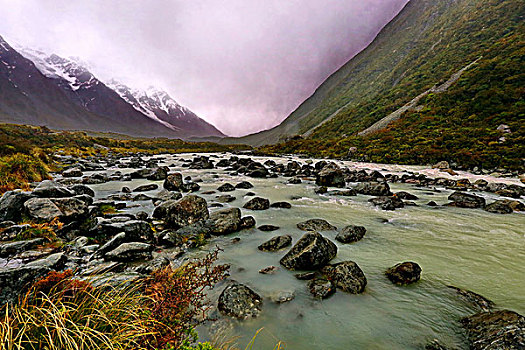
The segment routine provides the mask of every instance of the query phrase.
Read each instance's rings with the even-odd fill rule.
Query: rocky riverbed
[[[191,154],[149,156],[138,154],[128,157],[110,156],[85,159],[56,155],[66,168],[52,180],[36,184],[32,192],[10,191],[0,199],[0,302],[13,301],[24,285],[52,270],[74,269],[76,277],[98,283],[130,281],[167,264],[177,265],[219,246],[223,251],[219,261],[230,265],[230,278],[209,292],[216,322],[208,323],[198,331],[205,339],[240,337],[239,344],[246,344],[258,328],[264,327],[255,348],[272,348],[278,339],[295,348],[451,349],[474,348],[495,349],[525,346],[524,294],[525,256],[524,249],[524,187],[518,179],[455,173],[442,163],[433,168],[286,158],[265,158],[224,154],[202,155]],[[18,225],[24,218],[49,222],[57,218],[65,225],[57,232],[66,245],[42,248],[42,239],[15,240],[28,226]]]

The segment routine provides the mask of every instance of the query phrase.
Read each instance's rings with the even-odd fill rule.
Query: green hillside
[[[291,141],[287,143],[264,147],[263,151],[273,153],[302,153],[319,156],[340,157],[347,156],[350,147],[357,147],[351,158],[376,162],[420,164],[432,163],[445,159],[467,167],[497,168],[501,167],[523,171],[523,159],[525,159],[525,103],[523,99],[525,92],[525,73],[523,69],[525,58],[525,38],[522,25],[514,34],[510,34],[495,42],[482,52],[483,57],[445,92],[427,95],[420,103],[419,108],[405,113],[402,118],[390,124],[386,129],[361,137],[354,134],[343,138],[329,137],[324,139],[319,137],[320,129],[311,139]],[[508,125],[510,133],[496,129],[503,124]],[[332,122],[327,122],[321,129],[332,127]]]

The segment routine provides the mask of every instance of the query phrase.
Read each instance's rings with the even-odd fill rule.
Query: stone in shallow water
[[[270,299],[275,303],[279,304],[291,301],[295,298],[295,292],[286,290],[284,291],[280,291],[275,293],[270,296]]]
[[[307,231],[325,231],[336,230],[337,228],[325,220],[323,219],[309,219],[309,220],[302,222],[298,223],[297,226],[300,230]]]
[[[324,266],[337,255],[337,246],[332,242],[317,232],[309,232],[304,235],[280,261],[281,264],[288,269],[293,270],[313,270]]]
[[[264,210],[269,209],[270,205],[270,204],[269,200],[264,198],[258,197],[254,197],[243,206],[243,208],[253,210]]]
[[[467,193],[456,191],[447,198],[453,202],[447,204],[450,206],[454,206],[464,208],[483,208],[485,205],[485,199],[479,196]]]
[[[243,181],[235,185],[235,188],[242,189],[249,189],[254,187],[250,182],[246,181]]]
[[[269,266],[259,270],[259,273],[264,274],[273,274],[277,272],[278,271],[278,267],[274,266]]]
[[[501,310],[493,312],[482,312],[465,318],[461,320],[463,327],[467,330],[467,334],[470,344],[470,348],[476,350],[522,349],[525,349],[525,317],[515,312],[508,310]]]
[[[310,292],[314,297],[322,299],[328,298],[330,296],[335,293],[336,289],[334,285],[329,280],[320,278],[316,278],[308,282],[308,288]]]
[[[225,288],[219,297],[218,306],[219,311],[225,315],[241,319],[245,319],[251,317],[257,317],[261,311],[262,299],[258,294],[248,287],[239,283],[233,283]]]
[[[275,208],[290,209],[292,207],[290,203],[286,202],[275,202],[271,204],[270,207]]]
[[[228,183],[226,183],[217,188],[218,191],[223,192],[228,192],[236,190],[234,189],[236,188],[232,185]]]
[[[490,300],[474,292],[453,286],[448,286],[448,288],[455,290],[457,294],[458,294],[472,304],[478,307],[482,310],[487,312],[492,310],[494,303]]]
[[[386,270],[385,274],[391,282],[396,284],[403,285],[410,284],[416,282],[420,279],[420,275],[422,270],[420,266],[416,263],[412,262],[404,262],[396,265]]]
[[[279,229],[279,227],[274,225],[262,225],[258,227],[258,230],[265,232],[269,232],[274,231]]]
[[[211,233],[215,235],[224,235],[230,233],[235,232],[239,229],[241,222],[241,212],[239,208],[230,208],[224,209],[212,213],[207,221],[211,230]]]
[[[255,219],[251,216],[241,217],[240,228],[241,229],[245,229],[254,227],[256,224],[256,223]]]
[[[348,293],[358,294],[363,292],[367,284],[367,280],[363,272],[355,262],[351,261],[345,261],[332,265],[327,265],[321,269],[321,273],[337,287]]]
[[[285,235],[283,236],[278,236],[274,237],[260,245],[258,247],[259,250],[264,251],[271,252],[279,250],[289,246],[292,242],[292,237],[289,235]]]
[[[364,236],[366,232],[366,228],[362,226],[359,226],[349,225],[345,227],[336,235],[335,239],[340,242],[343,243],[349,243],[356,242],[362,239]]]

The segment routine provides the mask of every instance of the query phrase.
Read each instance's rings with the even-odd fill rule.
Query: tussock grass
[[[17,153],[16,154],[0,157],[0,194],[17,188],[29,189],[29,182],[38,182],[50,178],[48,173],[50,170],[49,166],[40,158],[37,156]]]

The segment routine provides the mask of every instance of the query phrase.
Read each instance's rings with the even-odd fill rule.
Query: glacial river
[[[189,155],[163,155],[167,161],[159,165],[176,165],[169,169],[200,180],[201,190],[197,193],[212,204],[219,193],[204,195],[200,192],[215,190],[225,182],[235,184],[244,180],[250,181],[255,188],[230,192],[237,200],[223,205],[241,208],[243,216],[252,214],[258,225],[269,224],[280,226],[278,231],[263,232],[254,228],[210,240],[209,245],[188,253],[184,257],[199,256],[216,245],[221,246],[220,262],[231,264],[231,278],[250,287],[264,298],[262,312],[258,318],[241,321],[220,318],[216,323],[199,327],[200,340],[234,339],[237,346],[243,350],[258,329],[264,328],[257,336],[253,349],[273,349],[279,340],[289,349],[423,349],[426,343],[435,338],[447,347],[463,349],[467,347],[465,337],[459,326],[459,319],[479,311],[446,286],[451,285],[476,292],[495,302],[497,308],[507,308],[525,314],[525,214],[497,215],[480,210],[443,207],[451,190],[419,188],[409,184],[391,184],[392,192],[406,191],[418,196],[417,205],[389,212],[378,209],[368,202],[369,196],[339,197],[314,194],[315,184],[309,181],[293,185],[287,183],[287,178],[256,179],[229,175],[223,169],[193,170],[181,167],[181,158],[193,158]],[[305,233],[296,228],[296,223],[313,218],[323,218],[339,228],[351,224],[367,227],[366,235],[361,241],[351,244],[342,244],[334,240],[337,231],[321,232],[338,246],[338,255],[332,262],[354,260],[365,273],[368,283],[364,294],[354,295],[338,291],[331,297],[321,301],[311,297],[304,281],[297,280],[292,272],[279,266],[279,260],[289,248],[278,252],[262,252],[257,249],[258,245],[277,235],[290,234],[294,243]],[[385,269],[403,261],[416,261],[423,269],[421,280],[413,285],[401,287],[393,285],[384,275]],[[250,198],[243,195],[250,191],[271,201],[286,201],[292,204],[292,209],[246,210],[241,207]],[[424,167],[392,166],[345,162],[338,163],[353,168],[379,169],[382,173],[416,171],[431,175],[437,172]],[[130,182],[111,182],[92,186],[99,198],[119,192],[122,186],[133,188],[151,181],[137,179]],[[293,291],[296,299],[282,304],[273,303],[269,297],[281,291]],[[126,209],[131,212],[145,210],[151,213],[153,206],[150,201],[132,203],[142,206]],[[262,275],[257,271],[271,265],[280,267],[276,274]],[[212,301],[222,290],[224,285],[218,285],[210,294]],[[491,182],[497,179],[463,174],[457,178],[484,178]],[[496,196],[480,191],[489,203]],[[430,207],[425,204],[433,200],[440,206]],[[278,162],[288,162],[288,158],[271,158]],[[128,173],[132,169],[109,169]],[[231,242],[234,237],[241,238],[238,243]],[[507,179],[506,182],[517,183],[517,179]]]

